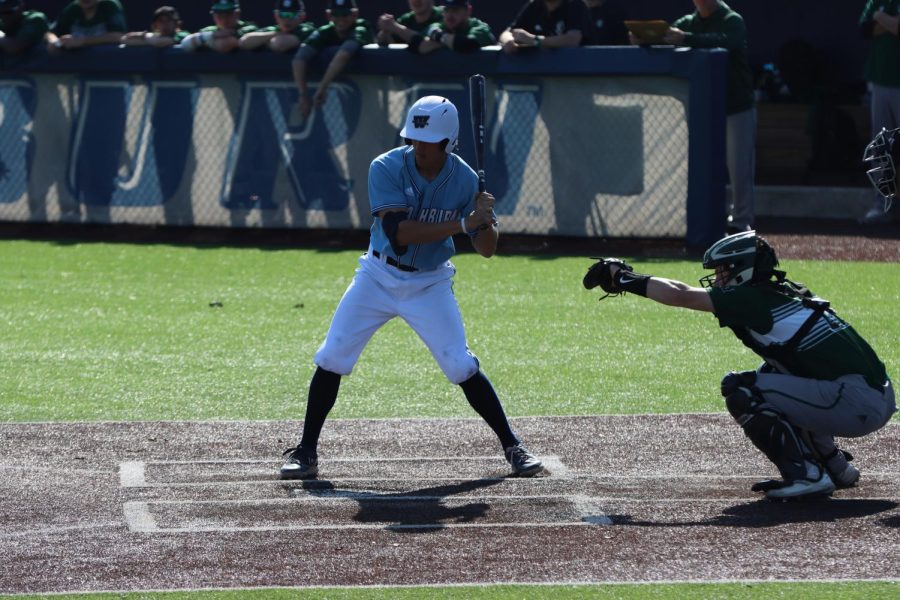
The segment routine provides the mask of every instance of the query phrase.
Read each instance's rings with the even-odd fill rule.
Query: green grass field
[[[0,419],[7,422],[247,419],[301,419],[314,353],[323,338],[332,313],[353,272],[359,252],[93,243],[2,241],[0,247]],[[468,253],[454,259],[459,270],[455,286],[471,346],[497,388],[510,416],[696,412],[723,411],[717,384],[726,370],[754,368],[759,361],[710,315],[669,308],[632,296],[596,301],[599,294],[583,290],[581,280],[590,260],[575,257],[499,256],[489,261]],[[453,416],[473,416],[459,389],[446,381],[419,339],[401,322],[392,322],[374,337],[352,376],[344,380],[333,418]],[[897,264],[784,261],[790,278],[808,283],[871,343],[893,374],[900,372],[900,326],[895,318],[900,286]],[[588,588],[511,586],[427,589],[432,598],[703,597],[897,597],[897,583],[837,585],[592,586]],[[633,260],[637,270],[694,283],[704,272],[694,260]],[[312,591],[310,598],[418,597],[413,589]],[[270,591],[152,596],[161,598],[272,598]]]

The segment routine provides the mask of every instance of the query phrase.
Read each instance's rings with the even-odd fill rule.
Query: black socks
[[[341,375],[317,367],[310,383],[302,437],[300,445],[307,452],[315,455],[319,437],[326,418],[336,401],[341,379]]]
[[[499,438],[504,448],[517,445],[521,442],[512,431],[499,399],[489,380],[482,372],[478,371],[475,375],[460,384],[468,401],[473,408],[487,423]]]

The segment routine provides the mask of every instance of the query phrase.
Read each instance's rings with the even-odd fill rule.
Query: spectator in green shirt
[[[408,0],[410,10],[395,19],[394,15],[386,13],[380,16],[377,24],[378,28],[377,40],[380,45],[387,45],[391,43],[409,43],[409,39],[416,34],[425,35],[431,26],[442,23],[442,9],[434,7],[434,0]]]
[[[726,159],[731,187],[732,200],[726,225],[726,231],[731,234],[751,230],[754,223],[754,195],[756,116],[754,97],[753,78],[747,58],[747,31],[743,18],[720,0],[693,0],[696,11],[675,21],[664,37],[664,43],[695,48],[725,48],[728,52],[728,65],[726,107]],[[639,41],[632,36],[632,41]]]
[[[329,8],[325,11],[330,23],[315,30],[299,48],[292,61],[293,77],[299,93],[299,109],[304,118],[308,117],[314,107],[322,106],[325,102],[327,89],[336,76],[343,71],[353,56],[363,45],[374,43],[375,39],[371,27],[368,22],[357,17],[359,13],[355,0],[329,0]],[[329,47],[338,47],[337,52],[331,60],[313,96],[308,95],[306,72],[308,62],[322,50]]]
[[[205,27],[198,32],[187,36],[177,47],[187,51],[191,51],[206,47],[217,52],[226,53],[231,52],[238,48],[240,38],[247,34],[257,30],[256,26],[240,19],[241,13],[239,3],[235,1],[222,0],[214,3],[211,8],[211,12],[215,25]]]
[[[900,36],[900,0],[868,0],[859,21],[863,36],[872,39],[871,48],[864,68],[864,77],[869,83],[871,94],[871,132],[873,137],[884,128],[890,130],[900,127]],[[864,224],[891,222],[892,214],[885,206],[883,198],[876,196],[872,206],[860,220]],[[897,214],[896,206],[892,215]]]
[[[441,48],[447,48],[460,52],[470,52],[496,43],[496,40],[488,25],[479,19],[472,17],[472,3],[468,0],[443,0],[443,23],[430,26],[426,37],[419,36],[413,38],[409,47],[421,54],[429,53]]]
[[[274,52],[284,52],[296,49],[299,45],[309,37],[315,29],[314,25],[306,20],[305,4],[300,0],[276,0],[275,7],[273,13],[276,24],[247,34],[240,39],[239,45],[242,50],[253,50],[266,46]]]
[[[49,29],[47,17],[43,13],[35,11],[25,11],[24,0],[0,0],[0,52],[10,54],[20,54],[29,50],[39,43],[43,41]]]
[[[150,28],[146,31],[131,32],[122,37],[121,43],[125,46],[151,46],[159,48],[167,48],[179,43],[190,33],[181,29],[181,20],[179,14],[175,8],[170,6],[161,6],[154,13]]]
[[[58,19],[53,25],[47,37],[50,52],[75,49],[94,45],[119,44],[122,37],[127,31],[123,8],[118,0],[74,0],[63,9]]]

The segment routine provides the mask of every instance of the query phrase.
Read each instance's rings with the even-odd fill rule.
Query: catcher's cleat
[[[795,500],[816,498],[826,496],[830,496],[835,490],[835,485],[828,474],[823,469],[818,480],[806,479],[800,479],[788,482],[783,486],[766,491],[766,497],[773,500]]]
[[[535,475],[543,469],[543,463],[537,458],[522,444],[509,447],[504,450],[507,461],[509,462],[515,475],[523,477],[529,477]]]
[[[789,485],[789,482],[779,479],[771,479],[758,482],[751,486],[751,491],[756,492],[767,492],[771,490],[778,489]]]
[[[837,489],[844,489],[856,487],[860,477],[860,472],[856,467],[848,463],[845,469],[840,474],[830,473],[830,475]]]
[[[287,455],[287,459],[280,469],[280,477],[282,480],[303,479],[311,478],[316,476],[318,472],[318,467],[317,454],[306,451],[299,445],[284,451],[283,455]]]
[[[860,473],[858,469],[849,462],[853,460],[853,455],[846,450],[837,449],[825,459],[825,466],[837,489],[844,489],[856,486],[860,477]]]

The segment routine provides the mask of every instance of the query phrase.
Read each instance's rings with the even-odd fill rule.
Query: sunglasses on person
[[[300,13],[298,12],[283,11],[279,11],[278,15],[282,18],[290,20],[294,19],[298,17]]]

